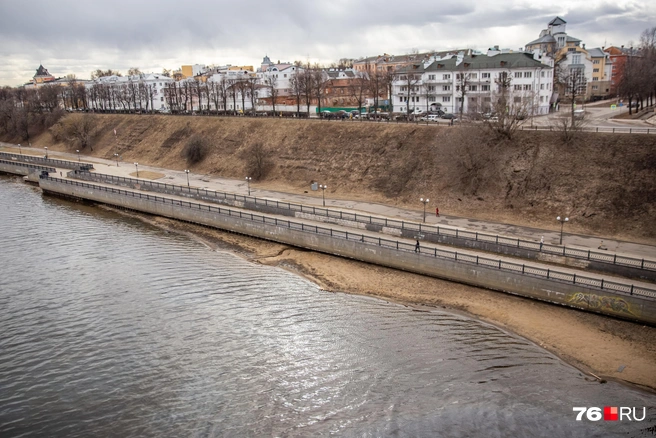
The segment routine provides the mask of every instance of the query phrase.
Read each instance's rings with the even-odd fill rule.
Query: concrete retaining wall
[[[478,250],[531,260],[554,262],[579,269],[617,274],[624,277],[656,281],[656,270],[641,269],[638,260],[634,260],[638,265],[634,267],[624,264],[612,264],[613,254],[609,254],[609,262],[560,255],[553,252],[564,248],[545,244],[543,252],[538,242],[519,241],[516,247],[510,238],[488,235],[489,240],[484,239],[476,233],[461,230],[460,235],[453,229],[443,227],[441,233],[430,232],[435,226],[426,227],[416,223],[390,219],[389,223],[395,225],[385,225],[388,219],[359,214],[345,213],[343,217],[336,217],[340,212],[319,207],[303,206],[283,202],[276,205],[276,201],[240,195],[148,181],[87,172],[71,172],[70,176],[81,180],[101,182],[128,188],[191,198],[223,205],[245,208],[263,213],[294,217],[330,224],[335,224],[361,230],[373,231],[397,237],[414,238],[434,243]],[[358,218],[371,218],[373,223],[356,219]],[[582,250],[565,248],[569,252]],[[326,215],[329,210],[332,214]]]
[[[40,185],[44,191],[108,204],[139,211],[214,227],[312,250],[380,265],[482,287],[616,317],[656,325],[656,300],[634,295],[623,294],[530,276],[470,263],[390,248],[348,239],[334,237],[332,232],[320,234],[309,230],[315,226],[306,226],[306,231],[288,228],[283,220],[257,215],[257,220],[250,220],[250,213],[235,212],[232,216],[225,212],[219,214],[217,207],[179,201],[175,204],[159,202],[144,197],[135,197],[104,190],[70,184],[55,178],[41,178]]]
[[[43,172],[57,172],[54,168],[45,167],[16,161],[17,162],[12,161],[0,160],[0,172],[26,176],[28,181],[38,183],[39,179],[39,175]]]

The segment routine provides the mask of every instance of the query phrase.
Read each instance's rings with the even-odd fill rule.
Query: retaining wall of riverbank
[[[56,178],[42,177],[39,184],[44,191],[64,196],[90,200],[133,210],[200,224],[343,257],[454,281],[590,311],[620,318],[656,325],[656,299],[637,295],[619,293],[608,290],[601,289],[576,283],[576,275],[573,284],[553,278],[535,277],[526,272],[523,265],[517,265],[521,270],[514,272],[499,262],[498,267],[481,264],[461,259],[438,256],[437,250],[414,252],[410,244],[390,241],[371,237],[354,240],[353,235],[342,231],[301,224],[266,216],[184,201],[168,199],[139,192],[133,192]]]
[[[610,273],[624,277],[656,281],[656,261],[641,259],[619,255],[606,251],[594,251],[549,244],[496,235],[421,223],[309,205],[297,204],[264,198],[145,180],[83,171],[73,171],[68,173],[69,177],[89,181],[94,181],[139,190],[184,197],[271,214],[300,218],[328,224],[333,224],[395,236],[501,254],[526,259],[571,266],[579,269]]]

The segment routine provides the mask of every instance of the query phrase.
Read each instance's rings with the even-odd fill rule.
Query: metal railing
[[[76,181],[41,175],[40,178],[57,182],[63,184],[76,186],[141,199],[152,202],[177,206],[194,210],[206,211],[259,223],[284,227],[288,229],[328,236],[332,238],[344,239],[405,252],[415,252],[419,255],[452,260],[459,263],[465,263],[488,267],[514,273],[565,283],[621,293],[621,294],[636,295],[651,299],[656,299],[656,290],[631,284],[620,283],[540,267],[516,263],[432,247],[419,246],[401,241],[388,239],[312,225],[226,208],[152,195],[141,192],[135,192]]]
[[[50,165],[61,168],[83,170],[90,170],[94,168],[92,163],[84,163],[65,160],[53,159],[29,155],[15,154],[3,152],[0,152],[0,158],[4,158],[8,160]]]
[[[577,129],[584,132],[609,133],[618,133],[641,134],[656,134],[656,129],[652,128],[619,127],[581,127]],[[550,126],[521,126],[519,130],[532,131],[562,131],[562,128]]]
[[[41,171],[52,172],[56,172],[56,168],[47,167],[39,165],[26,163],[25,162],[9,160],[0,160],[0,164],[6,164],[14,166],[23,167]]]
[[[84,177],[96,180],[106,180],[126,183],[131,185],[138,184],[143,189],[149,186],[160,189],[180,192],[181,196],[201,197],[212,203],[212,199],[225,200],[247,203],[296,212],[321,216],[331,219],[349,221],[364,224],[377,225],[402,231],[407,231],[486,243],[539,252],[544,254],[568,257],[584,260],[634,268],[649,271],[656,271],[656,260],[633,258],[612,253],[574,248],[564,246],[540,243],[535,241],[472,231],[449,227],[429,225],[419,223],[329,209],[324,207],[317,207],[231,193],[156,182],[110,175],[85,172]]]

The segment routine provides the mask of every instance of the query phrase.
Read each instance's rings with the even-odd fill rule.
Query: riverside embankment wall
[[[381,238],[353,239],[354,235],[340,231],[309,225],[305,225],[275,218],[208,205],[163,198],[138,192],[132,192],[56,178],[42,177],[39,184],[44,191],[60,195],[94,201],[142,212],[200,224],[317,251],[389,267],[450,280],[568,306],[630,320],[656,325],[656,300],[641,296],[617,293],[611,291],[535,277],[504,269],[481,265],[437,256],[437,251],[416,253],[409,244],[387,241],[383,246]]]
[[[393,236],[413,239],[418,238],[424,241],[442,244],[523,258],[572,266],[579,269],[610,273],[624,277],[656,281],[656,262],[650,260],[638,259],[607,252],[599,252],[537,242],[489,234],[368,215],[267,199],[158,182],[83,171],[72,171],[67,175],[81,180],[105,183],[133,189],[184,197],[261,212],[267,214],[275,214],[381,233]]]
[[[28,181],[38,183],[40,172],[53,172],[57,171],[53,168],[21,162],[5,160],[0,160],[0,172],[26,176]]]

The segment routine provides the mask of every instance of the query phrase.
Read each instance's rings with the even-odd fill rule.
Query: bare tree
[[[303,95],[303,80],[302,75],[303,73],[298,64],[295,71],[295,72],[290,79],[290,84],[292,92],[295,98],[297,109],[296,114],[298,118],[300,114],[301,99]]]
[[[493,93],[490,105],[491,113],[491,117],[486,120],[483,126],[494,133],[498,137],[512,138],[519,127],[528,114],[528,105],[532,102],[532,98],[527,98],[520,93],[518,95],[512,91],[512,79],[508,71],[501,71],[495,81],[497,88],[496,93]]]
[[[250,99],[253,115],[256,115],[256,105],[258,97],[258,87],[257,78],[252,77],[247,80],[247,93]]]
[[[311,79],[312,93],[313,97],[317,99],[317,110],[320,115],[321,113],[321,103],[324,91],[327,84],[327,80],[324,76],[323,69],[316,63],[311,70],[312,81]]]
[[[270,74],[264,78],[264,82],[270,96],[272,105],[272,110],[275,116],[276,108],[276,101],[278,97],[279,93],[279,89],[277,88],[278,80],[276,75]]]
[[[348,89],[350,94],[357,103],[358,111],[361,111],[365,100],[367,91],[369,88],[368,78],[366,73],[357,73],[355,77],[349,81]]]
[[[571,126],[574,127],[575,123],[575,110],[577,100],[583,100],[586,92],[587,80],[583,69],[577,67],[565,66],[561,63],[556,66],[557,81],[558,81],[564,91],[565,95],[570,101],[571,115]]]
[[[128,71],[128,76],[138,76],[142,74],[142,73],[138,67],[130,67]]]

